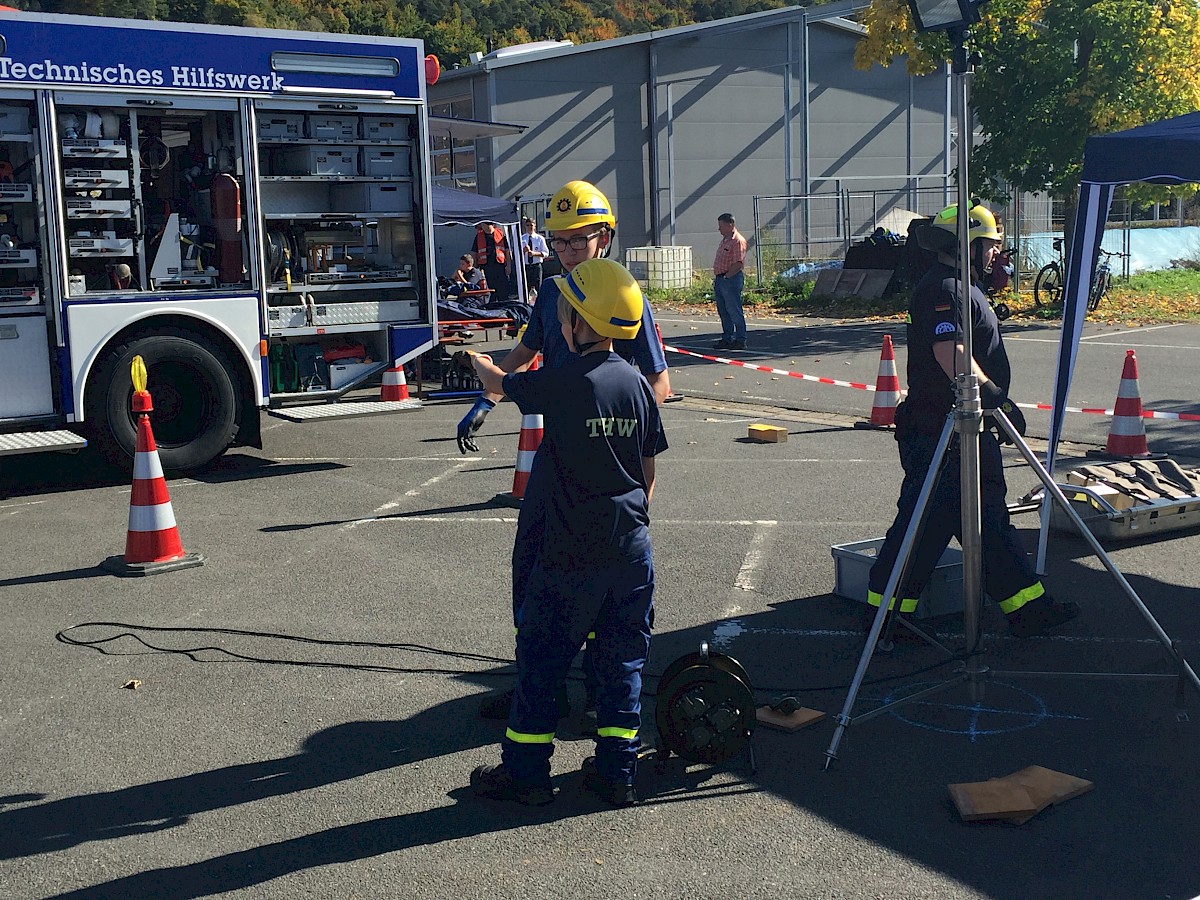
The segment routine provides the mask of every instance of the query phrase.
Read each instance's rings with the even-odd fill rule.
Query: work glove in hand
[[[1027,427],[1025,418],[1019,407],[1010,400],[1006,398],[1001,405],[997,407],[1007,418],[1015,430],[1021,437],[1025,436]],[[998,426],[998,438],[1002,444],[1011,444],[1015,443],[1006,431]]]
[[[1023,413],[1007,396],[1003,391],[992,382],[980,386],[981,400],[986,417],[991,410],[998,410],[1002,412],[1019,435],[1023,437],[1026,433],[1026,423]],[[1010,444],[1014,443],[1008,433],[992,420],[992,427],[996,428],[998,437],[1001,443]]]
[[[495,407],[495,403],[484,396],[480,396],[467,414],[460,422],[457,429],[457,442],[460,453],[478,452],[479,448],[473,438],[482,426],[488,413]]]

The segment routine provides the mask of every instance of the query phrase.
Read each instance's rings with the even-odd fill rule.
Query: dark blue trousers
[[[632,783],[639,747],[641,675],[649,650],[654,583],[651,543],[648,528],[640,528],[608,545],[593,545],[582,552],[544,547],[533,562],[516,617],[518,682],[502,751],[503,764],[517,778],[531,780],[548,779],[558,714],[555,697],[589,632],[596,631],[591,650],[597,678],[597,770],[610,781]]]
[[[1012,526],[1006,503],[1006,486],[999,442],[994,433],[985,429],[980,439],[982,545],[984,586],[990,597],[1008,613],[1043,591],[1016,529]],[[952,436],[937,485],[931,496],[924,527],[913,550],[908,576],[899,586],[897,593],[901,599],[918,598],[952,537],[961,538],[960,456],[957,436]],[[906,429],[897,434],[901,462],[905,473],[895,519],[869,575],[869,590],[878,596],[883,593],[936,448],[940,434]]]

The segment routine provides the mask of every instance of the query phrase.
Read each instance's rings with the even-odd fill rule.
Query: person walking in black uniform
[[[913,290],[907,331],[909,396],[896,409],[896,434],[904,477],[895,517],[869,575],[869,603],[879,607],[948,414],[955,405],[954,385],[963,351],[961,324],[956,313],[960,285],[956,257],[957,205],[942,210],[933,220],[929,234],[941,238],[938,259]],[[984,588],[1005,615],[1010,633],[1019,638],[1035,636],[1078,616],[1078,604],[1053,599],[1036,575],[1008,513],[998,427],[986,418],[980,444],[982,543]],[[977,284],[989,271],[1003,240],[1003,231],[990,209],[977,205],[970,210],[970,297],[961,317],[973,330],[974,371],[978,377],[983,409],[1001,409],[1022,435],[1026,425],[1020,411],[1007,397],[1012,374],[995,315]],[[919,597],[951,537],[961,537],[961,510],[959,444],[955,433],[946,452],[941,476],[929,500],[924,526],[913,548],[908,575],[898,586],[900,613],[914,612]]]

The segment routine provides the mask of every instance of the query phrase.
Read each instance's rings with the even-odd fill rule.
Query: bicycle
[[[1089,291],[1087,306],[1088,311],[1096,311],[1103,297],[1107,294],[1111,280],[1111,259],[1115,257],[1126,258],[1128,254],[1109,251],[1099,248],[1101,260],[1098,266]]]
[[[1044,266],[1038,271],[1034,284],[1034,308],[1052,308],[1061,306],[1065,280],[1064,275],[1065,269],[1063,255],[1063,238],[1054,238],[1053,247],[1058,257]]]

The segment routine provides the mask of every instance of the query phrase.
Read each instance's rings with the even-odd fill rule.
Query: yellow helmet
[[[590,183],[576,180],[566,183],[552,198],[547,208],[545,226],[549,232],[568,230],[588,225],[604,224],[615,229],[616,219],[606,196]]]
[[[639,285],[626,268],[612,260],[598,258],[584,261],[567,274],[553,279],[565,299],[585,320],[595,332],[603,337],[628,340],[636,337],[641,326],[644,307],[644,299]]]
[[[992,211],[981,205],[975,205],[970,208],[969,229],[969,242],[979,238],[984,238],[999,241],[1004,241],[1004,231]],[[958,205],[954,204],[947,207],[937,214],[932,221],[932,226],[949,232],[953,235],[957,235],[958,221]]]

